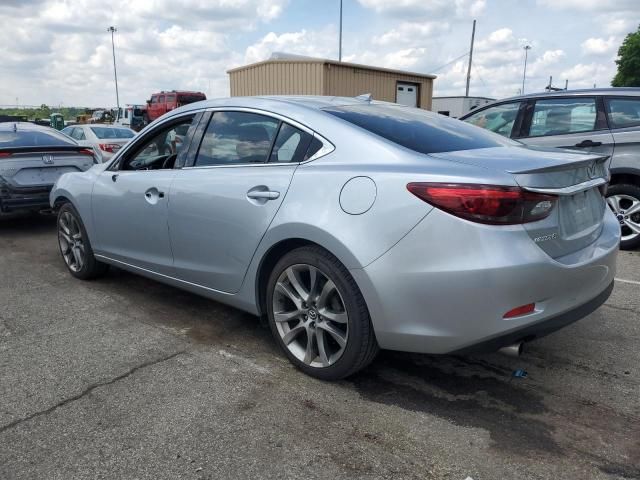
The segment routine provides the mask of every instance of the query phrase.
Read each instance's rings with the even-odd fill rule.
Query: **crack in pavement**
[[[174,358],[187,352],[186,349],[161,358],[147,361],[133,367],[124,373],[107,381],[96,383],[90,385],[80,393],[71,397],[65,399],[45,410],[37,412],[22,418],[0,427],[0,434],[28,421],[41,416],[48,415],[59,408],[82,398],[89,394],[99,387],[105,386],[113,384],[130,376],[137,371],[147,367],[159,364]]]

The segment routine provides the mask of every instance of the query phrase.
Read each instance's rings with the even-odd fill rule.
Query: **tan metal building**
[[[228,70],[230,78],[230,96],[275,95],[307,95],[354,96],[371,93],[375,100],[394,102],[426,109],[431,109],[434,75],[415,73],[318,58],[295,56],[288,58],[272,58],[268,60]]]

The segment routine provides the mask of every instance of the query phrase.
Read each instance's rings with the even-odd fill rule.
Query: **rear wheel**
[[[637,248],[640,244],[640,187],[632,184],[616,184],[609,187],[607,191],[607,202],[610,208],[616,216],[620,225],[621,231],[621,243],[620,247],[625,250]]]
[[[368,365],[379,351],[364,299],[353,279],[346,269],[333,255],[318,247],[301,247],[287,254],[277,263],[269,279],[267,290],[267,310],[270,327],[276,340],[292,363],[309,375],[325,380],[335,380],[349,376]]]
[[[57,223],[58,239],[61,254],[66,265],[69,271],[74,277],[85,280],[93,279],[104,274],[108,270],[108,265],[98,261],[94,255],[86,231],[78,213],[71,203],[65,203],[59,210]]]

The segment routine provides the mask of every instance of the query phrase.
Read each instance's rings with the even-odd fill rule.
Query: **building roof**
[[[404,75],[424,78],[429,79],[433,79],[437,78],[435,75],[429,74],[406,71],[353,63],[321,58],[300,56],[296,55],[278,55],[263,61],[234,68],[227,70],[228,74],[267,64],[310,63],[317,63],[362,69],[390,73],[400,75]]]

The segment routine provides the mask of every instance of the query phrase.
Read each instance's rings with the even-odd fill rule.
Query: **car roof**
[[[36,130],[41,131],[45,131],[54,130],[50,127],[29,122],[13,121],[7,122],[0,122],[0,131],[12,131],[16,130],[19,131]]]
[[[636,87],[610,87],[608,88],[582,89],[570,90],[564,90],[549,92],[541,92],[518,96],[497,100],[496,103],[501,102],[521,99],[550,97],[563,96],[588,96],[592,95],[607,96],[627,95],[634,96],[640,96],[640,88]]]

